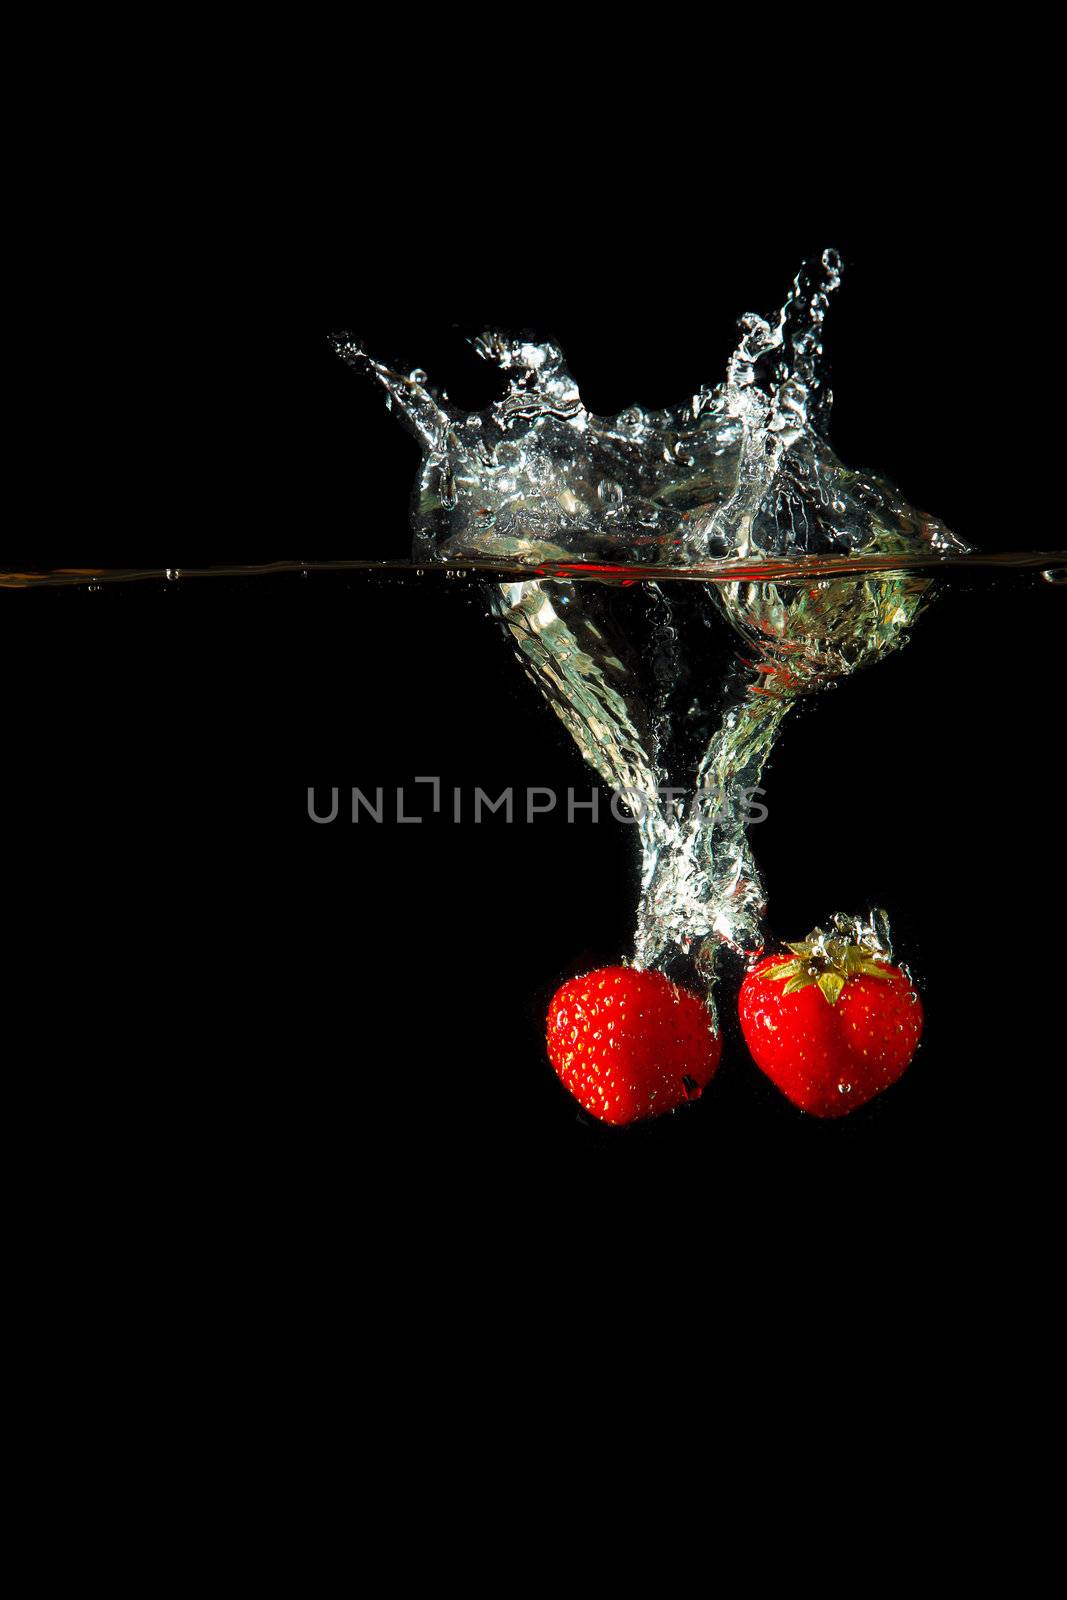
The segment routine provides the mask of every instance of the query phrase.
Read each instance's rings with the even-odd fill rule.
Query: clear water
[[[459,413],[419,370],[402,376],[340,338],[340,355],[383,385],[388,403],[414,432],[422,447],[410,566],[361,560],[156,571],[88,569],[0,573],[0,587],[17,588],[277,572],[370,569],[442,574],[482,584],[522,666],[604,782],[625,796],[638,821],[642,867],[633,961],[711,984],[717,954],[724,946],[750,954],[763,946],[766,891],[746,833],[752,797],[779,731],[797,702],[902,648],[938,585],[962,573],[1038,570],[1052,584],[1066,581],[1064,553],[1004,555],[977,553],[935,518],[913,508],[884,478],[844,467],[824,439],[831,400],[822,369],[822,324],[841,266],[829,250],[798,277],[775,317],[746,316],[723,382],[667,410],[598,418],[587,412],[558,347],[486,333],[475,347],[508,375],[506,393],[483,413]],[[715,642],[725,636],[736,646],[725,655]]]
[[[965,542],[874,473],[852,471],[837,459],[824,438],[831,402],[823,371],[822,324],[842,269],[834,251],[799,272],[780,310],[770,318],[747,314],[723,381],[666,410],[595,417],[587,411],[559,347],[489,332],[474,345],[508,375],[507,392],[482,413],[460,413],[420,370],[399,375],[343,337],[336,342],[341,357],[375,377],[421,444],[422,460],[413,520],[415,562],[496,566],[491,606],[510,635],[522,665],[600,778],[627,797],[639,823],[643,870],[633,949],[635,963],[710,980],[722,945],[750,954],[762,947],[766,894],[747,834],[751,797],[783,723],[798,701],[901,648],[929,600],[933,573],[976,559]],[[741,642],[735,664],[720,678],[706,672],[707,629],[721,620]],[[641,584],[640,603],[621,604],[617,585]]]

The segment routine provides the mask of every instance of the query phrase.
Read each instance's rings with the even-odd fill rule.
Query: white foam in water
[[[752,794],[783,720],[796,701],[901,646],[922,605],[931,580],[904,568],[849,576],[779,577],[782,561],[815,557],[960,554],[969,548],[934,518],[914,509],[882,478],[842,466],[823,437],[832,401],[821,372],[823,318],[842,269],[834,251],[800,272],[776,317],[746,316],[724,382],[662,412],[631,408],[610,419],[589,414],[556,346],[485,333],[475,347],[508,374],[507,393],[480,414],[459,413],[417,370],[405,377],[369,357],[348,338],[336,341],[344,358],[373,372],[421,443],[423,455],[414,523],[415,561],[491,561],[515,571],[567,563],[572,574],[492,584],[493,603],[527,670],[605,783],[631,796],[642,846],[642,888],[633,960],[681,976],[692,963],[706,980],[722,943],[749,952],[762,946],[765,897],[746,833]],[[743,643],[740,671],[711,670],[707,623],[723,613]],[[702,566],[739,557],[754,565],[758,576],[737,582],[700,582]],[[580,580],[632,564],[643,580],[631,589]],[[656,568],[698,581],[668,584],[656,581]],[[776,581],[758,578],[759,563],[774,561]]]

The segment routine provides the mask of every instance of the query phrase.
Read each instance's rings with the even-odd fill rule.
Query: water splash
[[[488,557],[536,566],[550,559],[691,563],[725,555],[966,548],[938,522],[908,507],[892,487],[870,474],[851,474],[833,455],[823,437],[832,399],[821,375],[821,332],[829,297],[840,281],[840,261],[828,250],[820,261],[800,271],[781,310],[770,320],[747,314],[723,384],[701,389],[678,406],[653,412],[633,405],[612,418],[598,418],[587,411],[558,346],[487,332],[472,342],[477,352],[507,375],[506,393],[482,412],[462,413],[417,369],[404,377],[368,355],[349,337],[335,339],[336,350],[351,364],[374,375],[424,449],[413,521],[416,560]]]
[[[784,719],[797,701],[903,645],[928,593],[929,579],[905,568],[908,558],[959,557],[969,548],[937,520],[914,508],[882,477],[845,468],[824,438],[832,400],[823,375],[822,323],[842,270],[836,253],[830,250],[799,272],[781,309],[772,318],[746,315],[723,382],[665,410],[628,409],[609,419],[589,414],[558,346],[486,332],[474,347],[507,375],[506,393],[481,413],[463,414],[417,370],[403,376],[371,358],[349,337],[335,341],[342,357],[380,380],[389,401],[419,438],[423,453],[413,524],[416,561],[495,561],[510,569],[640,569],[642,594],[624,611],[616,594],[561,577],[534,577],[492,585],[493,605],[528,672],[604,782],[627,795],[639,822],[643,874],[633,959],[677,974],[689,962],[707,979],[722,943],[749,952],[762,945],[765,895],[745,831],[752,794]],[[707,621],[718,610],[742,642],[737,662],[724,673],[708,669]],[[745,581],[673,585],[669,600],[654,573],[693,573],[719,561],[745,563]],[[901,557],[901,570],[813,578],[801,573],[806,562]]]

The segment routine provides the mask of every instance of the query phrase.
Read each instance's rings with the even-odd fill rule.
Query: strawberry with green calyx
[[[721,1041],[710,1008],[698,995],[674,984],[658,971],[616,966],[601,968],[563,984],[551,1000],[547,1024],[548,1055],[557,1075],[586,1111],[599,1120],[615,1125],[657,1117],[699,1097],[716,1071],[721,1053]]]
[[[744,1038],[758,1066],[794,1104],[819,1117],[838,1117],[860,1106],[896,1081],[908,1066],[922,1035],[923,1008],[907,974],[890,962],[887,938],[875,926],[838,916],[833,933],[816,928],[803,942],[785,944],[788,952],[763,959],[746,976],[739,995],[739,1014]]]

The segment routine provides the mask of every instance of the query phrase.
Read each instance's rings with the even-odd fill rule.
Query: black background
[[[776,931],[791,939],[835,911],[885,904],[925,997],[927,1037],[901,1085],[855,1116],[827,1125],[797,1114],[754,1070],[729,1020],[723,1067],[704,1099],[682,1115],[630,1130],[605,1130],[579,1115],[544,1061],[543,1014],[559,981],[626,953],[636,892],[634,840],[621,824],[519,822],[312,825],[307,786],[389,790],[427,773],[463,787],[588,786],[591,778],[465,584],[316,574],[3,595],[13,859],[33,884],[16,921],[21,959],[46,996],[38,1013],[56,1112],[108,1128],[93,1184],[176,1172],[175,1212],[205,1203],[249,1233],[350,1231],[364,1249],[403,1220],[447,1251],[527,1225],[566,1254],[593,1247],[612,1208],[677,1215],[680,1238],[693,1239],[704,1204],[733,1231],[748,1217],[802,1251],[822,1251],[841,1209],[867,1227],[974,1219],[1006,1231],[1039,1206],[1050,1165],[1043,1119],[1059,1058],[1050,956],[1058,941],[1061,811],[1055,755],[1065,596],[1035,577],[957,586],[936,601],[906,651],[795,716],[765,777],[770,819],[755,832]],[[326,336],[347,328],[388,361],[425,367],[460,405],[484,405],[497,389],[462,338],[494,324],[557,338],[593,411],[668,403],[722,373],[742,310],[773,311],[803,257],[834,243],[847,268],[826,332],[836,396],[831,440],[846,463],[876,466],[973,544],[999,550],[1062,545],[1045,439],[1061,381],[1043,334],[1059,286],[1040,173],[990,189],[946,146],[920,211],[905,169],[881,175],[876,194],[825,201],[797,222],[767,203],[739,222],[735,200],[689,192],[666,209],[649,176],[604,188],[591,172],[529,170],[523,211],[459,183],[407,195],[398,166],[309,192],[291,170],[225,197],[213,192],[197,227],[155,228],[136,253],[103,251],[107,315],[82,316],[91,292],[60,272],[64,329],[49,332],[29,428],[49,444],[34,514],[11,564],[168,565],[405,554],[416,449],[372,388],[335,360]],[[553,226],[531,230],[530,205]]]

